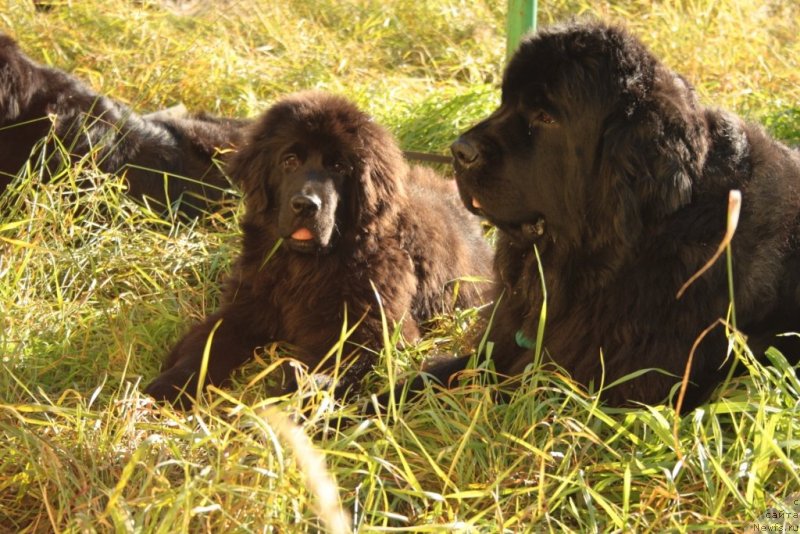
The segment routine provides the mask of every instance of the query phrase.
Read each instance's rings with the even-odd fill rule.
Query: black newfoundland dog
[[[0,33],[0,194],[4,191],[29,160],[35,168],[43,165],[50,176],[64,166],[89,156],[103,172],[124,173],[129,194],[139,199],[149,198],[162,205],[169,203],[180,212],[194,217],[214,202],[221,200],[230,185],[215,160],[220,152],[231,148],[238,142],[244,122],[201,115],[172,117],[168,114],[138,115],[126,106],[98,94],[74,77],[62,71],[37,64],[24,55],[12,39]]]
[[[523,41],[504,74],[501,105],[492,115],[463,134],[452,146],[459,189],[467,209],[484,216],[499,228],[495,267],[497,307],[488,337],[494,344],[492,358],[498,372],[517,376],[532,360],[546,288],[546,316],[542,347],[544,359],[568,371],[575,380],[596,391],[627,375],[648,371],[602,392],[601,398],[610,405],[663,402],[691,364],[689,388],[682,408],[688,409],[702,402],[727,373],[725,330],[719,325],[701,340],[689,362],[694,343],[713,322],[728,317],[730,302],[725,261],[719,261],[677,298],[680,287],[712,257],[725,233],[729,190],[742,191],[741,217],[732,244],[736,323],[757,355],[770,345],[779,346],[792,361],[800,356],[798,337],[775,337],[778,333],[800,331],[800,155],[730,113],[702,106],[688,83],[656,59],[638,40],[622,29],[597,23],[578,22],[543,31]],[[432,372],[443,380],[466,361],[462,358]],[[541,255],[542,280],[535,250]]]
[[[462,209],[454,186],[425,168],[409,168],[392,136],[346,99],[324,93],[306,92],[288,97],[271,107],[256,124],[232,161],[230,173],[245,189],[246,212],[243,223],[243,250],[228,281],[221,309],[190,330],[168,356],[163,373],[145,389],[152,397],[188,404],[196,391],[205,348],[210,343],[206,383],[220,384],[235,368],[251,358],[256,348],[279,340],[295,346],[294,356],[311,370],[330,372],[335,358],[322,361],[340,339],[344,325],[353,330],[344,344],[343,361],[335,385],[337,395],[356,385],[376,361],[383,342],[382,312],[390,326],[401,322],[405,340],[416,339],[422,322],[455,306],[475,306],[481,301],[481,284],[458,280],[468,275],[489,277],[491,268],[491,251],[482,236],[478,219]]]

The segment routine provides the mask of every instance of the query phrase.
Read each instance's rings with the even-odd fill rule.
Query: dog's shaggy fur
[[[217,118],[204,115],[177,117],[164,115],[140,116],[124,105],[96,93],[72,75],[59,70],[39,65],[23,54],[11,38],[0,33],[0,194],[30,159],[36,169],[44,163],[45,180],[63,166],[90,155],[103,172],[124,173],[129,193],[138,199],[151,198],[161,205],[168,202],[186,215],[195,216],[211,202],[220,200],[230,185],[215,161],[220,151],[232,148],[239,140],[245,121]]]
[[[661,63],[625,30],[591,22],[577,22],[542,31],[523,42],[505,71],[500,108],[453,143],[458,189],[467,208],[488,218],[499,229],[495,265],[498,305],[488,339],[494,343],[492,355],[497,371],[514,376],[532,362],[544,295],[534,248],[538,246],[547,294],[547,312],[543,343],[545,359],[567,370],[577,381],[596,390],[632,373],[654,369],[603,392],[602,397],[608,404],[659,403],[668,397],[685,372],[694,343],[713,322],[727,317],[730,304],[725,261],[719,261],[677,298],[678,289],[712,257],[725,232],[729,190],[740,189],[743,199],[741,217],[732,245],[736,323],[757,355],[770,345],[778,345],[790,359],[800,356],[798,337],[775,338],[778,333],[800,330],[800,155],[732,114],[702,106],[688,83]],[[718,326],[699,343],[691,362],[690,387],[682,408],[690,408],[703,401],[727,373],[725,328]],[[444,378],[459,366],[457,361],[434,373]]]
[[[451,310],[453,305],[465,307],[479,304],[482,291],[478,284],[462,281],[455,297],[452,284],[464,275],[490,276],[491,252],[483,238],[478,220],[461,208],[455,187],[425,168],[408,168],[392,136],[346,99],[324,93],[310,92],[293,95],[272,106],[258,122],[231,164],[230,174],[244,185],[246,208],[243,224],[243,249],[230,278],[221,308],[192,330],[179,342],[167,359],[164,372],[146,389],[153,397],[175,401],[182,386],[194,394],[204,349],[212,336],[207,382],[218,384],[253,355],[254,349],[277,340],[293,344],[295,357],[313,370],[341,337],[343,321],[356,328],[345,344],[345,365],[338,371],[337,394],[356,385],[376,361],[376,353],[383,345],[382,312],[390,325],[401,322],[406,340],[418,337],[421,323],[437,314]],[[321,370],[330,369],[331,360]]]

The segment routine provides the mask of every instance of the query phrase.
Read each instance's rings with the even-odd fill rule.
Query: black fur
[[[611,405],[663,402],[683,376],[693,343],[705,328],[728,314],[729,298],[725,260],[718,262],[677,299],[678,289],[711,258],[725,232],[729,190],[740,189],[743,199],[741,218],[732,245],[737,327],[748,336],[749,346],[758,354],[775,344],[794,362],[800,355],[798,337],[775,338],[776,334],[800,329],[800,155],[767,135],[762,128],[723,111],[702,106],[689,84],[654,57],[637,39],[623,29],[588,21],[549,28],[525,40],[508,65],[503,82],[501,106],[489,117],[466,132],[453,145],[458,185],[466,207],[489,218],[499,229],[495,264],[497,309],[488,339],[494,343],[492,357],[498,372],[515,376],[533,361],[533,350],[519,346],[520,336],[535,341],[544,296],[534,246],[540,251],[547,294],[547,316],[543,347],[546,360],[565,368],[578,382],[595,389],[641,369],[658,368],[668,373],[652,371],[603,392],[602,398]],[[725,330],[719,325],[699,344],[691,366],[690,385],[683,409],[700,404],[727,373]],[[447,369],[432,369],[442,382],[454,371],[452,362]]]

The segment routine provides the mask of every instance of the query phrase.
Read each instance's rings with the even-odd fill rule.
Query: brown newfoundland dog
[[[334,361],[322,361],[342,335],[343,325],[352,330],[344,345],[344,360],[334,387],[339,395],[356,384],[375,363],[383,343],[382,313],[390,326],[401,321],[405,340],[417,338],[422,322],[455,306],[470,307],[482,302],[480,285],[458,280],[468,275],[490,276],[491,252],[482,235],[478,219],[462,209],[454,186],[425,168],[408,168],[392,135],[346,99],[324,93],[306,92],[288,97],[274,105],[256,123],[230,165],[230,173],[244,187],[246,210],[243,223],[243,250],[228,281],[221,308],[189,331],[168,356],[163,373],[145,389],[154,398],[187,403],[195,392],[206,345],[210,343],[206,383],[219,384],[253,355],[255,349],[278,340],[295,346],[294,356],[311,370],[330,371]]]
[[[37,64],[24,55],[12,39],[0,33],[0,194],[4,191],[29,160],[34,168],[45,167],[44,181],[61,168],[89,155],[103,172],[124,173],[130,194],[139,199],[150,198],[162,206],[169,203],[173,209],[194,217],[209,206],[209,202],[220,200],[230,185],[215,161],[220,151],[231,148],[238,141],[243,121],[216,118],[204,115],[175,117],[168,114],[138,115],[124,105],[96,93],[76,78],[62,71]]]
[[[800,331],[800,155],[732,114],[702,106],[688,83],[652,56],[638,40],[620,28],[585,22],[553,27],[523,41],[504,74],[501,105],[492,115],[463,134],[452,146],[459,189],[467,209],[484,216],[499,229],[495,267],[497,307],[487,339],[494,344],[491,358],[500,374],[517,375],[534,360],[536,338],[546,291],[546,318],[541,349],[545,361],[565,369],[577,381],[596,391],[630,374],[635,377],[602,391],[601,399],[611,405],[664,402],[690,365],[689,388],[682,406],[685,410],[702,402],[726,374],[729,362],[725,330],[720,324],[701,340],[689,362],[694,343],[713,322],[728,317],[730,301],[725,260],[717,262],[678,298],[680,287],[712,257],[725,233],[729,190],[740,190],[743,199],[738,229],[732,242],[736,324],[756,354],[775,344],[793,361],[800,355],[798,336],[776,337],[779,333]],[[467,361],[462,358],[432,372],[443,381]]]

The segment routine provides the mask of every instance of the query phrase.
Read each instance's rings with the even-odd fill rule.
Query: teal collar
[[[516,344],[521,348],[533,350],[536,346],[536,342],[526,337],[522,330],[522,329],[516,331],[515,338]]]

